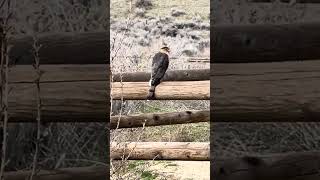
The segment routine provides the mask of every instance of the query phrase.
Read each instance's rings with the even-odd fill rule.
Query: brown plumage
[[[169,64],[169,58],[168,53],[169,55],[170,49],[167,47],[162,47],[160,50],[160,52],[156,53],[154,57],[153,57],[151,73],[151,78],[149,82],[150,87],[148,96],[147,97],[148,100],[155,99],[155,90],[156,86],[160,84],[161,80],[164,76],[168,68]]]

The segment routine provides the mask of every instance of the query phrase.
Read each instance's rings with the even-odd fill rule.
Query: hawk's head
[[[163,46],[160,50],[164,52],[165,53],[170,53],[170,48],[166,46],[164,48]]]

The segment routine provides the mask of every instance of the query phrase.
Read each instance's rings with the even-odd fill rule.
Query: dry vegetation
[[[191,1],[183,1],[179,0],[167,1],[154,0],[150,1],[146,0],[111,0],[111,71],[114,73],[143,71],[150,71],[151,60],[153,56],[163,44],[167,44],[172,51],[171,56],[177,58],[170,61],[169,69],[194,69],[209,68],[209,63],[187,63],[185,59],[191,56],[200,57],[209,57],[209,49],[210,45],[209,30],[210,26],[209,19],[209,1],[205,0]],[[198,123],[196,124],[190,124],[128,129],[119,129],[111,132],[111,140],[120,142],[127,141],[179,141],[184,142],[189,141],[194,141],[209,142],[209,123]],[[209,101],[153,101],[149,102],[143,101],[112,101],[112,115],[160,112],[172,112],[186,110],[200,110],[209,109]],[[117,162],[113,161],[113,169],[111,169],[112,179],[168,179],[174,179],[174,177],[165,173],[161,173],[161,168],[157,171],[149,167],[156,164],[155,161],[129,161]],[[173,167],[175,162],[171,162]]]
[[[97,165],[106,164],[107,147],[106,142],[106,130],[105,123],[41,123],[40,130],[40,139],[37,141],[37,124],[19,123],[9,124],[8,130],[7,157],[8,163],[5,170],[24,170],[32,168],[36,144],[38,144],[37,163],[37,168],[48,169]],[[75,0],[52,0],[48,1],[28,0],[18,0],[20,1],[11,0],[11,10],[12,14],[9,24],[12,28],[10,32],[9,37],[28,35],[34,36],[45,33],[68,32],[74,32],[101,31],[106,30],[107,26],[106,8],[107,6],[105,0],[93,0],[89,1]],[[41,70],[41,59],[39,59],[40,67]]]
[[[137,6],[135,6],[137,1],[135,0],[132,1],[132,6],[130,4],[131,0],[111,0],[111,15],[113,19],[125,19],[130,13],[130,7],[132,7],[132,12],[133,12],[138,16],[140,11],[141,13],[141,9],[145,11],[144,16],[147,17],[162,17],[169,16],[172,12],[172,10],[176,9],[183,11],[185,15],[176,17],[176,20],[186,21],[191,19],[196,16],[197,16],[204,20],[209,20],[209,1],[203,0],[162,0],[164,1],[154,0],[149,1],[147,0],[143,0],[138,2]]]
[[[315,21],[319,21],[319,5],[315,3],[308,3],[310,4],[302,3],[295,3],[295,1],[289,1],[293,3],[283,3],[276,1],[273,3],[259,3],[259,5],[252,3],[248,3],[247,0],[225,0],[223,1],[217,0],[214,1],[215,4],[212,9],[215,14],[212,17],[212,22],[218,24],[220,23],[227,24],[231,23],[234,24],[242,23],[240,24],[264,24],[285,23],[300,22]],[[238,6],[241,5],[241,8]]]

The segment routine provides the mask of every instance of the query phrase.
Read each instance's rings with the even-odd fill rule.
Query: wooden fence
[[[213,28],[213,46],[211,63],[242,63],[265,62],[273,62],[305,60],[319,59],[320,55],[320,34],[318,33],[320,30],[320,23],[297,23],[295,24],[284,24],[266,25],[262,24],[256,25],[218,25]]]
[[[211,76],[211,104],[213,108],[211,112],[212,122],[298,122],[319,122],[320,117],[319,88],[320,56],[320,23],[315,22],[311,23],[302,23],[267,25],[216,25],[212,31],[214,38],[212,43]],[[246,156],[239,158],[226,158],[212,157],[211,177],[216,180],[266,180],[273,179],[282,180],[305,179],[312,180],[319,179],[320,173],[316,169],[320,168],[319,164],[320,160],[319,152],[296,152],[288,154],[272,155],[268,157],[254,156]],[[295,3],[319,3],[319,1],[297,1]],[[253,0],[253,2],[271,2],[266,0]],[[281,2],[290,2],[284,0]]]
[[[284,122],[309,122],[314,121],[318,122],[320,118],[320,101],[318,101],[320,95],[319,78],[318,74],[320,65],[320,61],[306,61],[302,62],[263,63],[225,64],[216,64],[212,65],[211,82],[216,85],[211,87],[214,96],[211,102],[215,110],[210,112],[213,122],[247,122],[251,121],[260,122],[269,122],[273,121]]]
[[[129,142],[117,143],[113,142],[111,145],[111,159],[118,160],[124,159],[135,160],[178,160],[209,161],[209,143],[191,142]]]
[[[210,120],[210,114],[209,110],[205,110],[207,111],[186,111],[180,112],[158,113],[153,113],[143,114],[129,115],[115,116],[111,116],[110,121],[110,127],[111,129],[122,128],[130,128],[148,126],[172,125],[177,124],[191,123],[204,122],[209,122]]]
[[[295,0],[295,3],[316,3],[316,4],[320,3],[319,0]],[[273,1],[274,0],[249,0],[249,2],[258,3],[269,3]],[[280,0],[280,2],[285,3],[290,3],[290,0]]]
[[[106,76],[108,66],[96,64],[80,65],[62,65],[41,65],[41,71],[43,72],[40,81],[42,105],[42,120],[48,122],[84,122],[89,121],[102,122],[106,122],[106,112],[109,108],[106,102],[108,98],[105,92],[108,87],[107,78],[110,76]],[[9,78],[11,91],[9,95],[9,113],[10,117],[9,122],[31,122],[35,121],[37,109],[35,96],[36,92],[35,80],[36,78],[36,73],[31,65],[17,65],[11,68]]]
[[[210,96],[210,81],[208,80],[206,81],[185,81],[175,82],[177,81],[169,82],[163,82],[157,86],[155,98],[159,100],[209,100]],[[115,81],[112,85],[111,95],[114,100],[118,100],[122,98],[125,100],[145,100],[147,96],[146,92],[148,93],[150,87],[148,82],[124,82],[120,83]]]
[[[106,47],[108,42],[104,31],[95,33],[67,34],[52,34],[42,35],[38,37],[39,44],[42,44],[39,54],[42,74],[40,80],[42,107],[41,115],[43,122],[107,122],[109,110],[109,97],[105,90],[109,88],[109,60]],[[9,82],[11,90],[9,97],[9,122],[35,122],[37,110],[35,95],[37,90],[35,82],[37,75],[32,66],[33,61],[32,46],[32,37],[19,37],[10,40],[12,47],[9,56],[12,61],[9,77]],[[156,91],[156,98],[161,99],[181,99],[186,100],[203,99],[208,100],[210,96],[209,77],[210,79],[209,69],[198,70],[169,71],[161,84]],[[111,128],[125,128],[142,126],[143,122],[147,126],[201,122],[209,121],[209,111],[187,111],[181,112],[135,115],[116,117],[111,117]],[[165,153],[160,153],[159,148],[148,149],[145,144],[138,144],[141,148],[134,152],[130,159],[146,159],[155,155],[158,159],[203,160],[209,160],[209,154],[208,143],[158,143],[153,142],[149,145],[156,145]],[[122,80],[132,82],[117,82],[117,75],[114,76],[115,82],[111,84],[111,96],[115,99],[145,99],[148,91],[147,81],[151,75],[147,73],[122,74]],[[80,177],[102,179],[105,175],[100,168],[69,168],[69,169],[46,171],[40,171],[36,177],[40,179],[75,179]],[[5,179],[25,179],[30,172],[26,171],[6,172]],[[147,152],[145,157],[139,157],[141,150]],[[121,146],[116,152],[121,152],[125,146]],[[113,154],[112,158],[119,159],[118,155]],[[166,82],[174,78],[176,82]]]
[[[103,166],[98,166],[94,167],[84,167],[70,168],[66,168],[51,170],[42,170],[36,174],[38,175],[34,177],[36,178],[34,179],[41,180],[86,180],[88,179],[103,180],[107,179],[108,172],[109,170],[107,167]],[[4,179],[9,180],[24,180],[29,179],[29,177],[31,173],[31,171],[14,171],[10,172],[6,172],[4,178]]]
[[[271,25],[244,25],[216,26],[213,34],[218,41],[213,42],[211,72],[210,76],[213,86],[211,87],[214,97],[211,97],[211,104],[214,108],[211,114],[213,121],[217,122],[234,121],[257,121],[261,122],[276,121],[288,122],[293,121],[318,121],[320,116],[320,106],[319,101],[315,101],[319,96],[319,77],[316,72],[319,72],[320,46],[320,34],[316,33],[320,28],[320,23],[306,24],[301,23],[299,24]],[[233,32],[236,34],[228,37],[225,35]],[[266,36],[265,32],[270,33],[272,36]],[[305,31],[298,30],[303,27]]]
[[[273,179],[278,180],[292,180],[296,179],[303,180],[315,180],[319,179],[320,174],[318,170],[320,167],[320,151],[314,151],[312,152],[299,152],[276,154],[260,156],[245,156],[240,158],[236,158],[214,159],[211,168],[212,177],[218,180],[230,179],[231,180],[269,180]]]
[[[95,32],[93,33],[65,33],[38,35],[37,40],[41,46],[39,53],[41,76],[40,80],[41,114],[41,122],[103,122],[107,125],[107,120],[109,116],[109,108],[108,103],[110,100],[107,89],[109,88],[109,57],[107,48],[109,43],[107,32]],[[32,65],[34,64],[33,49],[33,38],[29,36],[15,37],[9,40],[9,45],[12,46],[9,52],[10,61],[9,82],[9,86],[10,90],[8,98],[8,104],[9,122],[36,122],[37,112],[36,85],[37,75]],[[34,175],[34,179],[45,180],[49,180],[61,179],[65,180],[82,179],[98,179],[104,180],[108,177],[109,171],[108,165],[96,167],[79,167],[50,170],[41,170]],[[5,172],[4,178],[10,180],[28,179],[32,171],[16,171],[14,172]]]
[[[209,100],[210,96],[210,69],[199,69],[197,70],[184,70],[168,71],[165,76],[162,83],[157,87],[156,91],[156,98],[160,100]],[[145,100],[147,96],[149,88],[148,82],[150,78],[150,73],[144,72],[137,72],[133,73],[114,74],[113,78],[114,82],[111,83],[111,95],[114,100],[124,99],[125,100]],[[122,78],[122,82],[119,82],[121,78]]]
[[[107,53],[108,38],[105,32],[96,32],[92,33],[70,33],[48,34],[38,36],[37,40],[41,47],[39,52],[41,75],[40,82],[41,90],[42,110],[41,114],[43,121],[50,122],[106,122],[107,117],[106,112],[109,112],[109,107],[106,101],[109,101],[109,97],[105,92],[109,87],[109,59]],[[9,122],[35,122],[37,103],[35,98],[36,90],[36,86],[35,81],[37,77],[36,71],[32,68],[33,60],[32,47],[33,41],[32,37],[25,36],[11,39],[9,43],[12,47],[9,54],[11,65],[9,76],[9,85],[11,90],[9,94]]]
[[[209,143],[191,142],[121,142],[123,143],[111,142],[111,159],[118,160],[124,159],[133,160],[180,160],[209,161]],[[210,96],[210,74],[209,69],[201,69],[199,70],[186,70],[168,71],[165,76],[162,83],[157,87],[155,93],[158,100],[209,100]],[[187,111],[179,112],[157,113],[115,116],[111,116],[110,123],[110,129],[141,127],[191,123],[206,122],[210,121],[210,114],[209,110],[204,110],[200,111]],[[145,72],[114,74],[113,79],[116,81],[111,84],[111,97],[115,100],[123,99],[128,100],[145,100],[147,96],[149,88],[148,81],[150,78],[150,74]]]

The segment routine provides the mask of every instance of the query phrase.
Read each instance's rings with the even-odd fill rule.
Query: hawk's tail
[[[155,86],[151,86],[149,90],[148,97],[147,95],[147,100],[150,100],[155,99]]]

